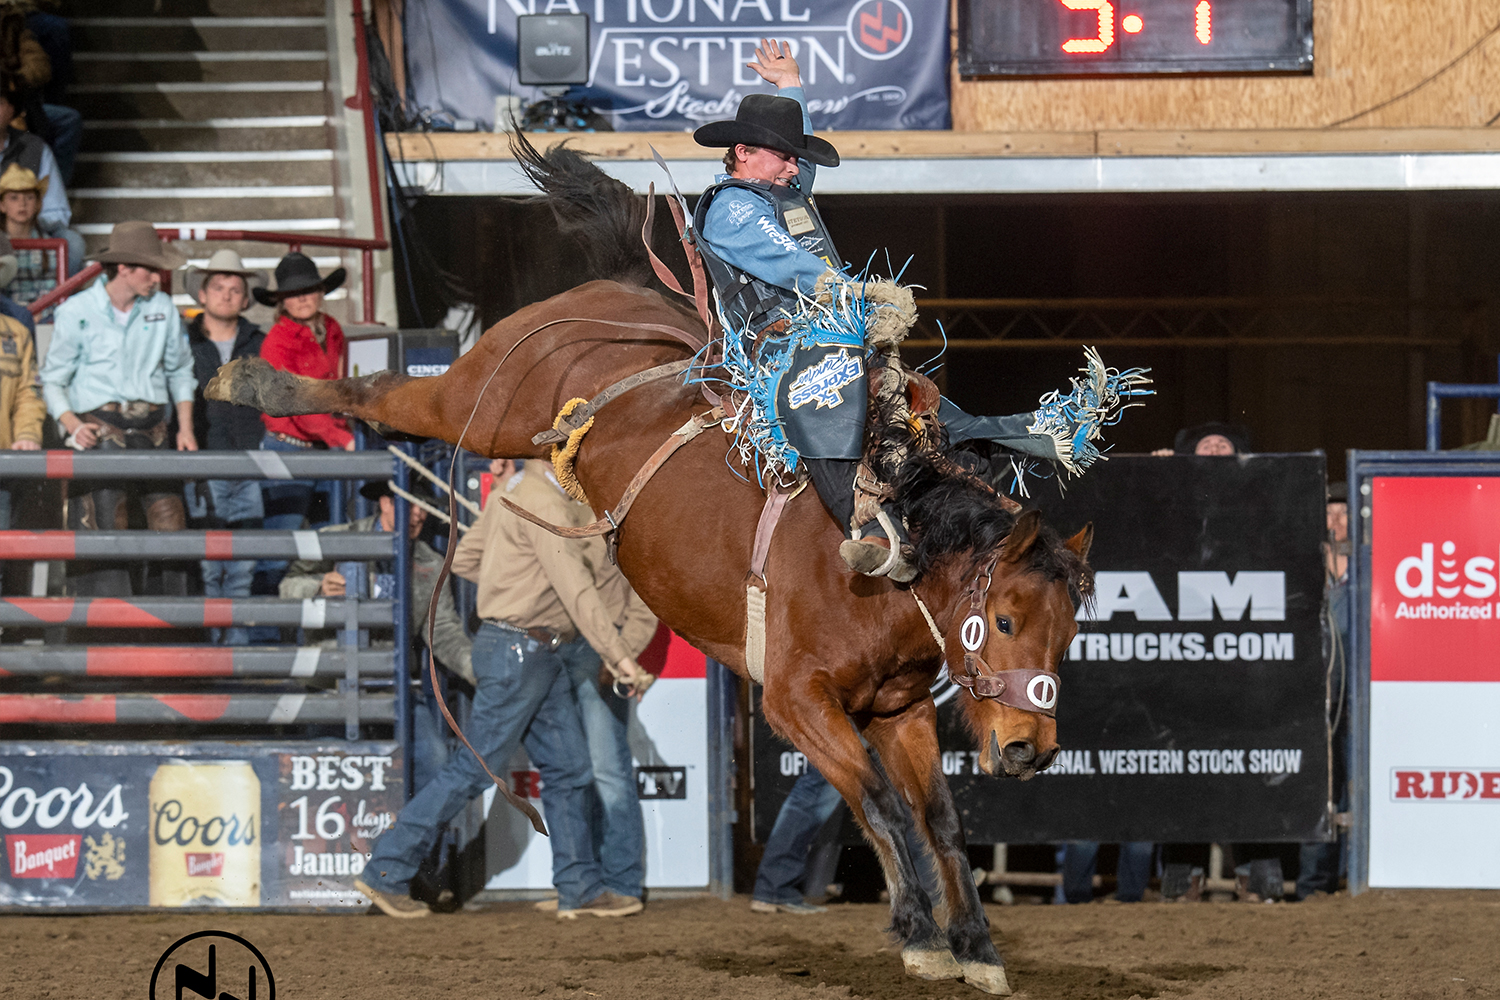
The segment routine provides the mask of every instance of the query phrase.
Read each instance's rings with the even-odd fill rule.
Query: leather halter
[[[989,698],[1016,709],[1054,718],[1060,689],[1060,677],[1051,671],[1027,669],[991,671],[979,652],[988,638],[989,627],[986,603],[999,553],[982,566],[969,586],[969,610],[959,629],[959,640],[964,650],[964,673],[955,675],[950,669],[950,679],[968,690],[974,699]]]

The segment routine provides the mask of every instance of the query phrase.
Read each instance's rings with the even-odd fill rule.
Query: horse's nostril
[[[1010,762],[1016,764],[1028,764],[1035,760],[1036,756],[1035,748],[1031,743],[1022,741],[1007,743],[1003,752],[1006,759]]]
[[[1037,759],[1035,764],[1036,770],[1041,771],[1047,769],[1055,760],[1061,748],[1055,745],[1054,747],[1042,755]]]

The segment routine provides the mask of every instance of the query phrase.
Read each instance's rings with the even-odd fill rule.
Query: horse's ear
[[[1065,544],[1071,550],[1082,560],[1086,560],[1093,541],[1094,531],[1092,522],[1089,522],[1076,534],[1067,540]]]
[[[1033,509],[1025,512],[1018,517],[1012,530],[1004,544],[1002,557],[1004,561],[1013,563],[1025,556],[1037,540],[1042,521],[1041,512]]]

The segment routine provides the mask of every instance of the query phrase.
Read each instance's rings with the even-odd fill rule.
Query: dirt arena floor
[[[533,997],[590,998],[743,998],[747,1000],[850,998],[979,997],[980,993],[957,982],[928,983],[906,978],[884,933],[885,907],[842,904],[817,917],[752,915],[744,897],[728,902],[704,898],[658,900],[637,918],[562,923],[523,904],[498,904],[473,912],[400,921],[380,916],[186,915],[0,916],[0,998],[144,998],[155,961],[176,938],[203,929],[231,930],[258,946],[272,967],[280,1000]],[[1376,892],[1353,899],[1341,895],[1298,904],[1227,903],[990,907],[991,921],[1018,995],[1036,1000],[1122,1000],[1163,997],[1200,997],[1218,1000],[1493,998],[1500,994],[1500,892]]]

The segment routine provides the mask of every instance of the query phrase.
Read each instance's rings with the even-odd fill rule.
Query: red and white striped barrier
[[[393,558],[393,535],[386,533],[291,531],[38,531],[0,530],[0,559],[29,560],[124,560],[147,559],[242,560],[263,559],[302,559],[322,561],[389,559]]]
[[[135,678],[280,678],[345,677],[349,654],[344,648],[256,646],[46,646],[0,645],[0,676],[130,677]],[[389,676],[393,670],[393,652],[389,649],[362,649],[356,659],[360,676]]]
[[[0,694],[0,724],[158,724],[210,723],[248,725],[267,725],[347,722],[349,702],[344,694],[120,694],[65,696],[36,694]],[[359,697],[357,719],[363,722],[393,722],[395,701],[391,695]]]

